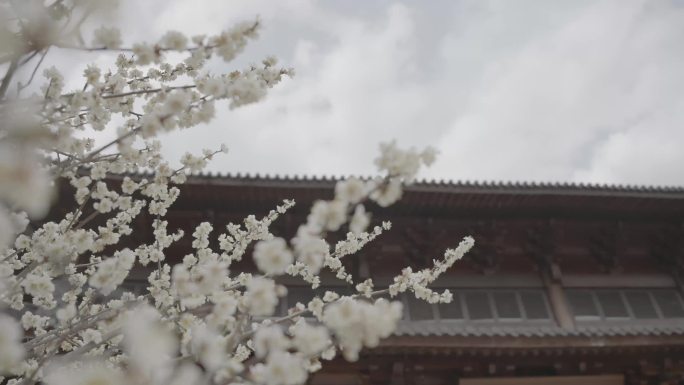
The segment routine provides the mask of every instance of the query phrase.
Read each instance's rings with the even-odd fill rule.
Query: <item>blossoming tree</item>
[[[402,313],[401,304],[390,299],[405,291],[431,303],[451,301],[449,291],[438,293],[427,287],[474,244],[469,236],[428,269],[415,272],[408,266],[388,288],[375,288],[371,279],[359,283],[340,262],[391,228],[389,222],[369,229],[371,220],[363,205],[370,200],[385,208],[401,198],[403,186],[411,184],[420,168],[434,162],[435,150],[400,150],[393,142],[381,145],[376,163],[380,176],[369,181],[351,178],[336,183],[334,200],[317,201],[291,241],[270,233],[269,225],[296,203],[286,200],[263,218],[247,217],[242,224],[228,223],[217,237],[219,248],[210,248],[211,225],[204,221],[192,233],[194,251],[173,267],[166,262],[165,249],[186,234],[169,231],[165,217],[188,174],[199,171],[226,146],[181,157],[181,167],[174,170],[160,154],[159,133],[189,128],[211,121],[217,107],[227,104],[230,109],[258,101],[291,70],[279,67],[272,57],[260,65],[219,75],[207,73],[205,63],[218,57],[229,64],[258,33],[259,21],[244,22],[216,35],[188,37],[172,30],[155,43],[124,46],[117,28],[101,27],[84,39],[81,26],[94,9],[87,1],[1,2],[0,61],[5,73],[0,84],[0,349],[0,374],[7,384],[218,384],[243,383],[270,384],[299,384],[339,352],[347,360],[357,360],[362,347],[373,347],[392,333]],[[357,290],[347,297],[330,291],[290,310],[284,318],[272,316],[286,290],[274,280],[284,274],[299,277],[314,289],[320,284],[319,274],[324,268],[335,273],[336,277]],[[104,51],[117,59],[112,69],[85,65],[81,87],[67,90],[59,70],[42,63],[50,50]],[[68,182],[75,190],[72,210],[60,220],[44,221],[58,181]],[[127,249],[118,245],[131,234],[131,224],[144,210],[153,216],[154,242]],[[119,288],[135,265],[153,266],[146,292],[140,296]],[[259,274],[231,271],[231,264],[244,258],[249,250]],[[347,231],[346,238],[332,246],[325,240],[336,231]],[[110,142],[94,140],[109,131]],[[375,297],[385,293],[390,300]]]

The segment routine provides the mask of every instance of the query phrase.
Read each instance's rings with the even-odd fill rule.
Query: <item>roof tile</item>
[[[658,335],[662,336],[675,335],[684,335],[684,326],[677,325],[669,322],[663,323],[639,323],[631,322],[627,323],[605,322],[601,324],[585,325],[579,325],[574,331],[555,326],[547,325],[531,326],[527,324],[511,324],[503,325],[499,324],[479,325],[445,322],[423,321],[401,321],[394,335],[405,336],[489,336],[493,337],[501,336],[533,338],[546,337],[583,336],[591,337],[614,336]]]

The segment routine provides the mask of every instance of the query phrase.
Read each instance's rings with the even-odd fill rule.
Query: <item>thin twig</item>
[[[39,52],[38,50],[34,50],[29,56],[22,60],[19,64],[20,66],[25,64],[35,57]]]
[[[375,296],[381,295],[389,292],[389,289],[383,289],[372,292],[367,295],[363,294],[357,294],[340,298],[332,302],[327,303],[323,306],[325,307],[338,302],[344,298],[350,298],[354,299],[362,297],[369,298]],[[281,323],[304,315],[308,313],[312,313],[312,311],[308,309],[303,309],[305,310],[298,311],[283,317],[273,320],[272,323],[275,324]],[[241,336],[242,340],[243,341],[251,337],[255,333],[257,329],[254,329],[246,333]]]
[[[160,92],[164,90],[185,89],[189,89],[197,87],[196,85],[185,85],[181,86],[176,86],[143,90],[132,91],[116,94],[103,95],[102,98],[107,99],[123,97],[127,96],[143,94],[154,93]]]
[[[19,83],[17,91],[17,95],[18,94],[23,90],[29,86],[32,82],[37,72],[37,71],[43,62],[46,56],[49,51],[50,47],[47,47],[43,52],[37,64],[34,68],[30,77],[27,83],[25,84]]]
[[[97,155],[108,148],[120,142],[137,133],[142,127],[136,127],[127,133],[93,151],[83,158],[83,162],[86,163],[92,161],[96,155]]]
[[[12,78],[18,67],[18,58],[14,58],[11,62],[9,67],[0,85],[0,99],[4,99],[4,97],[8,88]]]

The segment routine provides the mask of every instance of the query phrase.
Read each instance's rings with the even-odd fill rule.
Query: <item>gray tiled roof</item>
[[[680,320],[669,320],[662,322],[648,322],[626,321],[587,323],[580,323],[573,331],[548,323],[534,325],[519,323],[503,324],[499,322],[487,324],[427,321],[401,321],[395,333],[399,336],[453,336],[476,337],[527,337],[531,338],[538,337],[595,337],[618,336],[655,336],[684,335],[684,322]]]
[[[560,182],[489,181],[418,179],[412,188],[417,189],[429,188],[479,190],[483,191],[514,192],[578,192],[621,193],[651,193],[680,194],[684,193],[684,186],[669,185],[639,185]],[[240,173],[224,173],[202,172],[191,175],[192,179],[220,179],[225,181],[242,182],[249,182],[303,184],[316,184],[331,185],[335,182],[344,178],[344,176],[338,176],[326,175],[322,176],[310,175],[280,175]],[[363,179],[369,179],[369,176],[359,176]]]

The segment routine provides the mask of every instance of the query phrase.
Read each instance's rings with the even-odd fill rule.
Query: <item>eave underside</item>
[[[331,362],[325,362],[322,370],[313,377],[310,383],[321,385],[346,384],[382,384],[425,385],[456,384],[465,379],[493,380],[509,378],[546,378],[549,384],[560,383],[555,380],[567,380],[573,377],[577,380],[601,378],[606,375],[627,385],[646,384],[679,384],[684,375],[684,336],[660,336],[588,338],[582,337],[544,338],[482,337],[428,337],[394,336],[382,342],[378,348],[365,350],[360,360],[354,363],[348,363],[339,358]],[[593,382],[580,381],[563,383],[588,384]]]

